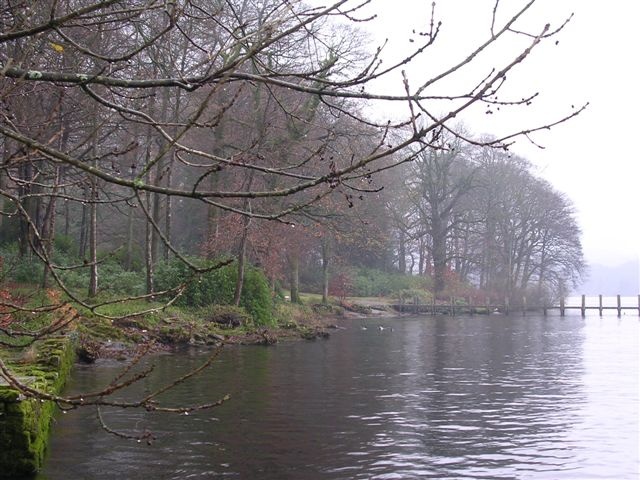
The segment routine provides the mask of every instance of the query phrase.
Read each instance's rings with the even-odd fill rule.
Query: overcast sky
[[[510,78],[510,91],[521,96],[540,91],[540,97],[532,106],[490,116],[477,112],[464,120],[474,132],[498,134],[514,125],[532,125],[554,120],[570,112],[572,108],[590,102],[588,110],[568,123],[555,128],[549,133],[534,138],[546,148],[542,150],[524,140],[512,149],[537,165],[538,173],[571,198],[577,209],[579,223],[583,231],[583,245],[587,262],[613,265],[640,258],[640,225],[637,210],[640,205],[640,157],[636,139],[640,137],[640,123],[637,117],[640,111],[638,49],[640,45],[640,3],[635,0],[610,0],[606,2],[591,0],[540,0],[522,27],[539,32],[546,22],[557,28],[573,11],[574,17],[557,39],[539,48]],[[462,58],[469,48],[488,36],[493,0],[440,0],[436,5],[437,16],[443,23],[439,47],[429,55],[429,60],[408,70],[409,79],[415,83],[435,67],[449,66]],[[425,30],[431,8],[431,0],[376,0],[374,9],[382,14],[368,27],[376,40],[391,39],[387,59],[413,45],[410,39],[418,40],[411,30]],[[486,64],[508,58],[523,45],[514,40],[486,56]],[[380,88],[389,89],[402,86],[399,74],[393,83]],[[509,10],[524,2],[509,0],[503,3]],[[459,80],[462,89],[465,77],[447,83],[447,88],[454,88]],[[466,79],[472,78],[474,71],[465,72]]]

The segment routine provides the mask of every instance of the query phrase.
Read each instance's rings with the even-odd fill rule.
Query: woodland
[[[585,107],[567,108],[564,114],[496,138],[470,132],[483,129],[459,120],[468,109],[483,109],[488,117],[534,106],[538,93],[526,84],[516,96],[503,94],[511,74],[541,43],[553,42],[569,19],[556,19],[534,31],[522,31],[519,24],[536,2],[494,3],[487,16],[486,38],[462,58],[453,58],[425,78],[410,77],[404,69],[438,48],[442,24],[436,3],[428,6],[422,31],[398,32],[412,36],[411,46],[396,63],[385,61],[385,45],[371,45],[363,28],[376,2],[345,0],[324,3],[291,0],[11,0],[0,3],[0,325],[3,334],[34,341],[66,325],[27,330],[12,323],[15,318],[30,319],[71,306],[100,317],[120,318],[104,307],[131,302],[144,314],[174,305],[188,307],[224,304],[242,307],[260,324],[269,325],[274,301],[300,302],[300,291],[322,295],[322,301],[350,296],[391,296],[449,301],[450,297],[553,300],[577,283],[585,267],[572,201],[539,176],[530,161],[510,153],[514,140],[535,141],[535,135],[577,116]],[[492,48],[506,42],[517,46],[517,53],[473,76],[466,70]],[[20,298],[24,290],[56,293],[35,306]],[[397,95],[376,89],[377,80],[390,78],[403,88]],[[409,113],[402,119],[384,118],[385,108],[401,103]],[[464,89],[448,88],[450,77],[463,75]]]

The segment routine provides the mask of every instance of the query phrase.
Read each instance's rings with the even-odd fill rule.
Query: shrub
[[[145,290],[145,278],[143,272],[134,272],[126,271],[120,264],[115,261],[112,261],[99,265],[98,269],[99,279],[99,290],[123,295],[132,296],[143,294]]]
[[[194,276],[187,266],[178,260],[173,260],[159,265],[156,271],[156,286],[158,290],[168,290],[188,281],[188,286],[176,302],[177,306],[200,307],[214,305],[228,305],[232,303],[237,279],[237,264],[234,263],[206,273]],[[273,323],[271,294],[267,279],[261,270],[253,267],[246,267],[244,285],[240,303],[253,318],[256,324],[264,325]]]
[[[394,273],[389,273],[374,269],[361,268],[353,271],[351,275],[351,287],[353,295],[366,297],[375,296],[391,296],[400,291],[411,289],[425,289],[427,280],[425,278],[405,275]]]
[[[422,303],[428,303],[432,301],[432,294],[422,289],[411,288],[398,291],[394,295],[402,301],[408,302],[412,302],[416,298]]]
[[[240,304],[253,316],[256,322],[261,325],[273,324],[274,320],[272,314],[272,299],[268,281],[263,272],[256,268],[250,267],[245,273],[245,278],[243,291]]]
[[[130,270],[135,271],[143,271],[145,268],[145,264],[144,253],[138,245],[134,245],[132,249],[130,259],[126,248],[121,248],[111,253],[111,254],[116,261],[125,268],[129,264]]]
[[[342,300],[348,296],[350,296],[351,292],[353,291],[352,280],[348,272],[339,272],[332,276],[330,280],[329,287],[329,294],[335,296]]]
[[[274,306],[274,316],[278,324],[279,325],[285,328],[294,328],[313,316],[313,310],[311,306],[291,303],[287,301],[277,301]]]
[[[60,276],[67,287],[71,289],[82,289],[87,288],[89,280],[89,274],[88,269],[84,268],[82,269],[67,270],[60,272]]]
[[[78,253],[77,246],[75,240],[71,236],[58,234],[54,239],[54,252],[59,252],[65,255],[73,257],[77,257]]]
[[[131,272],[124,270],[115,260],[98,265],[98,283],[100,291],[121,295],[131,296],[142,295],[145,291],[145,278],[143,273],[139,272]],[[58,272],[68,288],[75,289],[83,289],[87,288],[89,281],[89,269],[86,267],[70,270],[63,270]]]
[[[11,280],[15,282],[32,284],[37,283],[42,279],[43,267],[38,258],[34,256],[19,257],[16,243],[5,246],[0,252],[2,259],[2,272],[0,272],[0,279],[5,280]]]

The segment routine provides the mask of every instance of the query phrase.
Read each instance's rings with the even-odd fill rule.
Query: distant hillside
[[[590,266],[588,278],[580,287],[578,287],[575,293],[580,294],[595,295],[599,294],[608,295],[614,295],[619,294],[625,296],[631,296],[640,294],[640,260],[635,260],[616,266],[608,266],[595,264]]]

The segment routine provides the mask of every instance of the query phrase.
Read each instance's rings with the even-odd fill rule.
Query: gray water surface
[[[105,417],[112,427],[150,429],[158,438],[151,446],[118,439],[100,430],[94,411],[82,410],[60,415],[54,429],[49,458],[39,479],[171,479],[194,478],[285,479],[406,479],[418,478],[457,479],[637,479],[639,474],[639,318],[477,316],[345,321],[343,329],[326,341],[285,343],[272,347],[228,347],[210,370],[166,397],[167,403],[206,402],[230,392],[232,400],[216,410],[190,415],[151,415],[139,410],[106,412]],[[207,350],[191,350],[178,354],[156,356],[157,374],[140,388],[153,388],[204,360]],[[97,390],[122,366],[114,362],[76,368],[70,390]]]

